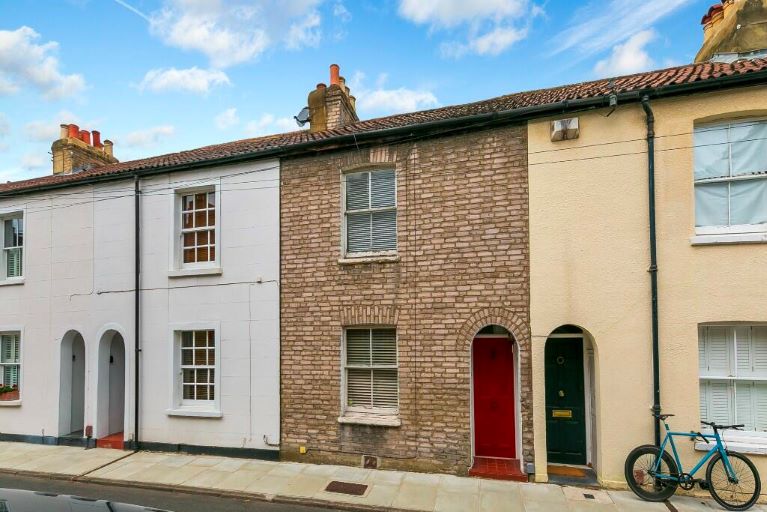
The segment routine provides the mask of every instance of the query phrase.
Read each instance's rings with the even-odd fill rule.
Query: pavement
[[[107,449],[86,450],[82,448],[1,442],[0,447],[0,472],[20,476],[29,475],[151,490],[165,490],[209,496],[223,496],[297,505],[328,507],[350,510],[380,510],[436,512],[505,512],[568,511],[640,512],[644,511],[683,512],[722,510],[712,500],[683,496],[674,496],[669,504],[643,502],[628,491],[600,490],[545,484],[521,483],[433,474],[363,469],[345,466],[323,465],[153,452],[134,453]],[[328,492],[324,489],[332,481],[366,485],[364,493],[358,496]],[[752,510],[767,510],[756,506]]]

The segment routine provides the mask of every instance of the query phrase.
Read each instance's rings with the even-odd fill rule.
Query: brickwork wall
[[[533,461],[533,439],[529,325],[529,279],[527,153],[526,127],[516,126],[480,132],[283,160],[281,180],[281,337],[282,454],[285,459],[360,465],[361,453],[381,456],[381,467],[466,474],[471,458],[471,341],[478,330],[489,324],[503,325],[514,335],[519,352],[522,446],[525,461]],[[401,427],[342,425],[337,422],[341,411],[341,339],[345,325],[396,325],[398,336]],[[370,163],[390,162],[396,170],[398,213],[398,262],[345,264],[341,262],[341,170]],[[299,455],[298,446],[307,446],[307,455]]]

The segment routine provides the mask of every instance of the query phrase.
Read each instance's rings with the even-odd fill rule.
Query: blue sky
[[[510,93],[691,62],[702,41],[700,19],[714,0],[141,0],[17,0],[0,2],[0,181],[17,180],[51,173],[50,145],[57,136],[59,123],[76,122],[83,129],[96,129],[115,143],[114,155],[122,161],[249,137],[297,129],[291,117],[306,105],[306,94],[319,82],[328,82],[328,64],[338,63],[357,100],[361,119],[477,100]]]

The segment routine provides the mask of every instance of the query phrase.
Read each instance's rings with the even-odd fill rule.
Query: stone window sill
[[[401,427],[401,421],[399,417],[395,415],[380,415],[372,414],[348,413],[338,418],[338,423],[342,424],[375,426],[390,427]]]
[[[9,278],[1,280],[0,281],[0,286],[5,286],[20,285],[24,284],[24,280],[23,276],[18,278]]]
[[[400,257],[397,255],[382,255],[378,256],[372,256],[352,257],[340,258],[337,262],[341,265],[370,264],[368,263],[396,263],[400,261]]]
[[[763,455],[767,455],[767,437],[757,437],[753,438],[746,438],[734,440],[724,440],[724,444],[728,450],[747,454]],[[714,440],[709,444],[697,440],[694,445],[695,450],[700,451],[708,451],[714,446]]]
[[[754,232],[750,233],[738,233],[714,234],[696,235],[690,238],[690,242],[692,246],[709,245],[736,244],[746,244],[767,243],[767,232]]]
[[[19,407],[23,404],[21,399],[17,400],[10,400],[0,401],[0,407]]]
[[[168,272],[168,278],[176,278],[198,276],[205,276],[220,275],[223,273],[223,269],[220,267],[210,267],[206,268],[200,268],[180,269],[172,270]]]
[[[191,417],[210,418],[221,418],[223,415],[220,410],[210,409],[206,409],[191,407],[181,407],[173,409],[167,409],[165,413],[169,416]]]

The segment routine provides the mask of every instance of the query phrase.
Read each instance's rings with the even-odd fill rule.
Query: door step
[[[119,432],[96,440],[96,448],[103,448],[124,450],[124,436],[123,432]]]
[[[555,464],[547,465],[547,471],[549,478],[549,483],[564,485],[587,487],[593,487],[598,485],[595,471],[591,468],[582,466],[571,466]]]
[[[528,482],[528,476],[521,471],[519,459],[506,459],[486,457],[475,457],[473,467],[469,470],[469,475],[473,477],[524,482]]]

